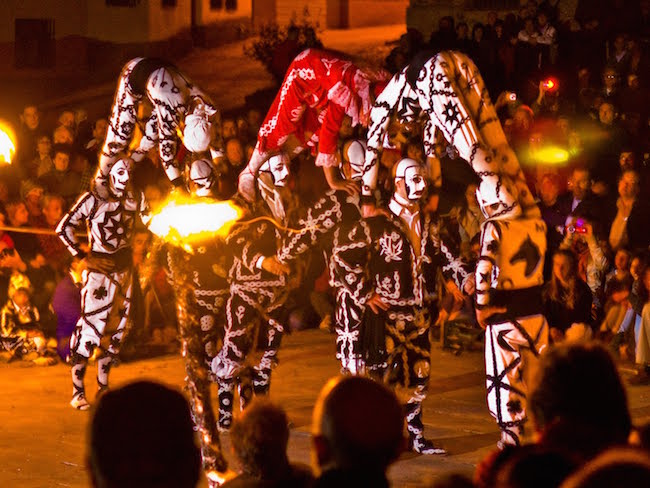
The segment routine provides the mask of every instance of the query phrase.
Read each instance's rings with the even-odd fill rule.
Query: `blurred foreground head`
[[[404,430],[404,418],[402,408],[395,394],[384,386],[367,378],[354,376],[332,378],[321,390],[314,411],[312,431],[312,457],[317,469],[322,472],[328,469],[352,469],[356,471],[385,472],[389,465],[396,460],[405,444]]]
[[[191,488],[197,485],[200,468],[200,454],[195,444],[193,425],[188,404],[182,394],[160,384],[144,381],[139,381],[105,393],[99,400],[90,425],[88,437],[88,463],[93,485],[97,488]]]

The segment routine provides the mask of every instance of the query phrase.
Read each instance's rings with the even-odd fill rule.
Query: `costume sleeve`
[[[328,264],[331,287],[344,289],[359,305],[363,305],[370,296],[372,291],[369,276],[369,255],[371,243],[370,228],[365,220],[360,220],[351,227],[339,227],[335,232],[330,258]]]
[[[493,282],[497,264],[497,260],[501,236],[499,229],[495,222],[487,221],[483,226],[480,244],[480,253],[475,272],[476,294],[476,308],[479,309],[487,307],[490,301],[490,291]]]
[[[159,154],[164,169],[169,181],[174,181],[182,176],[180,166],[176,160],[176,156],[178,149],[178,136],[176,131],[179,126],[179,121],[177,112],[164,104],[160,104],[154,110],[157,114]]]
[[[345,113],[344,108],[338,104],[330,101],[322,119],[319,134],[318,154],[315,162],[316,166],[327,167],[337,166],[339,162],[337,155],[337,147],[338,135]]]
[[[362,180],[362,196],[367,197],[372,197],[376,188],[378,175],[379,159],[382,146],[392,115],[399,109],[399,115],[406,119],[413,114],[413,110],[417,104],[417,97],[413,94],[406,77],[406,69],[392,78],[378,97],[371,111],[370,116],[366,154]]]
[[[74,231],[79,227],[82,222],[87,222],[93,213],[97,204],[96,197],[87,191],[82,195],[68,212],[62,219],[57,226],[56,231],[59,237],[73,256],[78,256],[83,258],[86,254],[82,251]]]
[[[461,291],[471,275],[472,267],[461,258],[459,246],[454,245],[452,239],[440,233],[440,222],[432,222],[429,227],[429,231],[434,247],[435,251],[439,256],[440,269],[445,281],[453,280]]]
[[[157,118],[158,118],[156,111],[154,110],[145,125],[144,132],[138,148],[134,150],[131,156],[135,162],[140,162],[153,147],[157,144],[159,139]]]
[[[323,198],[307,209],[304,216],[298,219],[295,225],[300,231],[293,233],[286,233],[281,247],[278,251],[277,257],[282,262],[287,263],[293,261],[320,243],[324,238],[332,233],[336,224],[342,220],[343,214],[343,208],[336,192],[328,192]]]

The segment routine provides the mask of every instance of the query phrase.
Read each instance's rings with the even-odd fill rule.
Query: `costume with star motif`
[[[338,165],[338,159],[336,155],[338,134],[345,115],[351,116],[353,126],[362,123],[363,113],[367,114],[372,104],[370,96],[370,84],[366,74],[348,60],[342,59],[335,53],[314,49],[308,49],[297,55],[288,69],[280,89],[259,130],[256,147],[247,166],[242,172],[239,179],[239,193],[249,201],[255,197],[255,178],[260,167],[268,157],[281,149],[291,134],[298,139],[301,150],[311,145],[316,158],[315,165],[329,167]]]
[[[491,307],[505,308],[504,312],[497,313],[487,318],[485,358],[486,370],[487,402],[490,412],[497,422],[501,430],[500,445],[521,443],[527,416],[526,407],[527,385],[526,381],[540,354],[548,345],[548,324],[542,312],[541,287],[543,283],[543,266],[546,249],[546,227],[543,220],[537,218],[497,219],[491,218],[482,225],[480,256],[476,268],[476,309],[481,310]]]
[[[83,271],[82,306],[81,315],[71,339],[71,351],[73,390],[72,406],[81,409],[89,408],[85,396],[84,377],[87,362],[96,348],[100,349],[97,378],[99,391],[107,388],[110,368],[116,358],[126,330],[129,313],[132,284],[132,254],[131,243],[137,219],[147,220],[148,211],[143,195],[126,189],[132,167],[131,160],[120,159],[109,170],[111,197],[101,198],[94,189],[81,195],[57,226],[57,233],[72,255],[85,258],[88,268]],[[83,251],[75,233],[87,226],[89,253]]]
[[[179,131],[183,128],[183,143],[189,151],[199,153],[209,151],[213,159],[222,156],[222,146],[219,114],[208,96],[181,73],[175,66],[164,60],[153,58],[135,58],[127,63],[122,70],[115,95],[107,133],[100,156],[96,191],[104,198],[108,192],[108,171],[117,158],[128,149],[135,132],[138,121],[138,108],[147,99],[153,107],[144,127],[141,141],[131,155],[134,161],[141,161],[152,148],[158,145],[160,158],[169,180],[177,185],[182,183],[183,169],[175,159],[178,149]]]
[[[516,156],[508,144],[480,74],[473,62],[464,54],[445,50],[435,55],[421,54],[415,57],[411,64],[395,75],[377,98],[370,115],[366,159],[364,171],[362,193],[366,202],[371,203],[377,183],[379,155],[392,117],[403,123],[412,122],[421,114],[425,114],[426,122],[423,137],[426,155],[435,160],[435,129],[440,130],[449,143],[455,147],[463,159],[468,162],[481,181],[481,188],[484,193],[493,193],[501,215],[507,215],[522,211],[529,216],[539,216],[539,211],[527,186]],[[435,186],[441,185],[439,168],[429,175]]]

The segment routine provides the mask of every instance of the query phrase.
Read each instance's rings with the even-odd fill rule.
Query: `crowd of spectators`
[[[650,426],[633,426],[624,387],[612,357],[604,347],[596,343],[562,344],[544,353],[539,368],[531,379],[530,408],[536,441],[527,445],[494,450],[482,459],[471,478],[464,473],[446,473],[434,481],[421,485],[436,488],[528,488],[645,487],[650,476]],[[311,467],[291,461],[288,451],[290,432],[288,414],[283,407],[266,399],[256,398],[234,422],[230,436],[234,461],[223,476],[228,479],[222,486],[232,488],[389,487],[388,469],[399,460],[407,445],[404,414],[396,394],[381,383],[360,376],[337,376],[323,385],[314,407],[311,434]],[[181,394],[159,384],[140,381],[109,392],[100,398],[89,431],[87,457],[91,480],[96,488],[125,487],[196,486],[199,473],[198,450],[192,440],[193,432],[188,405]]]

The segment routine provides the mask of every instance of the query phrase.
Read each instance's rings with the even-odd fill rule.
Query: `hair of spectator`
[[[284,410],[267,399],[257,398],[251,404],[233,424],[231,429],[230,436],[234,452],[241,463],[242,470],[246,473],[262,479],[274,479],[274,474],[285,469],[288,464],[288,460],[286,452],[289,438],[288,418]]]
[[[332,460],[340,468],[353,467],[357,469],[385,470],[398,456],[403,446],[404,414],[395,394],[382,385],[368,378],[353,376],[337,377],[330,380],[321,391],[314,410],[314,418],[313,435],[321,437],[327,442]]]
[[[631,420],[624,388],[611,355],[604,347],[596,343],[582,344],[560,345],[546,351],[541,357],[538,372],[533,378],[529,396],[529,408],[536,427],[541,431],[558,421],[568,425],[583,426],[590,431],[592,438],[592,447],[596,450],[627,441],[631,426]]]
[[[90,423],[88,438],[88,462],[95,486],[99,488],[150,487],[188,488],[196,486],[200,470],[200,454],[195,444],[193,425],[188,404],[182,394],[158,383],[146,381],[138,381],[108,392],[101,396]]]

